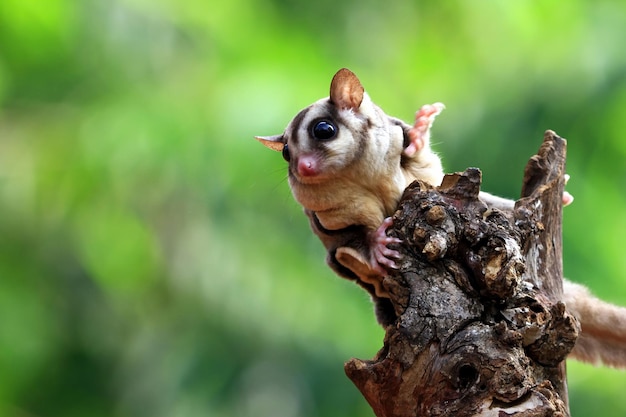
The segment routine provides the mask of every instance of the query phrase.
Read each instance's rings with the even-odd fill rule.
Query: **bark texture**
[[[579,332],[579,324],[566,312],[562,301],[561,218],[566,141],[548,130],[538,154],[531,158],[525,170],[521,199],[517,201],[513,212],[507,213],[487,207],[478,197],[482,174],[476,169],[446,176],[441,186],[436,188],[417,182],[408,187],[394,216],[394,224],[389,233],[403,240],[399,248],[405,258],[397,273],[385,279],[384,285],[389,292],[397,317],[396,322],[387,327],[383,347],[372,361],[353,359],[345,365],[346,373],[364,395],[378,417],[433,416],[569,416],[564,359],[573,347]]]

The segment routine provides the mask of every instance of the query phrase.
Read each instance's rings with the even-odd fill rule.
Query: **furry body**
[[[338,275],[354,280],[370,292],[375,303],[379,322],[384,325],[393,323],[395,316],[381,283],[387,268],[394,268],[399,254],[387,245],[400,242],[385,233],[404,189],[413,181],[420,180],[435,186],[439,185],[444,175],[440,160],[430,147],[430,128],[434,118],[444,107],[439,104],[425,106],[417,112],[414,126],[387,115],[370,100],[357,77],[347,69],[341,69],[331,81],[330,96],[319,100],[297,114],[281,135],[257,138],[267,147],[282,152],[289,165],[289,183],[295,199],[303,206],[312,228],[328,251],[327,262]],[[566,281],[564,285],[564,300],[568,308],[582,323],[582,335],[572,354],[576,359],[626,368],[626,309],[611,305],[591,296],[584,287]],[[514,202],[482,192],[479,197],[491,206],[503,209],[512,209]]]

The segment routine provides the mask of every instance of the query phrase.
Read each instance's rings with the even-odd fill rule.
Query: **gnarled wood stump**
[[[384,346],[372,361],[352,359],[345,366],[346,373],[364,395],[378,417],[453,416],[569,416],[564,359],[574,345],[579,331],[578,322],[565,311],[562,299],[561,220],[566,141],[548,130],[538,154],[531,158],[526,168],[521,197],[511,214],[489,208],[478,199],[481,177],[480,170],[474,169],[447,176],[440,187],[434,188],[416,182],[407,189],[394,216],[394,225],[389,233],[404,240],[399,249],[405,257],[399,272],[384,280],[397,316],[396,322],[386,328]]]

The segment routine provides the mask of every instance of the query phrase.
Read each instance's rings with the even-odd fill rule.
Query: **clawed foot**
[[[389,248],[387,245],[392,244],[398,244],[403,242],[399,239],[394,237],[387,236],[386,232],[389,226],[393,224],[392,218],[388,217],[383,222],[379,228],[370,236],[372,240],[371,253],[372,268],[382,276],[387,275],[386,268],[397,269],[398,267],[395,261],[401,258],[400,252]]]
[[[423,105],[417,113],[416,113],[414,125],[409,132],[410,144],[404,149],[404,153],[408,156],[412,156],[429,144],[430,129],[433,123],[435,118],[446,107],[441,103],[431,104]]]
[[[566,206],[570,204],[574,201],[574,197],[568,192],[564,190],[562,197],[562,202],[563,206]],[[569,174],[565,174],[564,179],[565,184],[566,186],[568,182],[570,178]]]

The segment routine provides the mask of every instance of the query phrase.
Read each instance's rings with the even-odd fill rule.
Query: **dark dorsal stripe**
[[[289,138],[293,144],[296,145],[298,144],[298,138],[297,133],[303,120],[306,116],[313,106],[309,106],[298,113],[294,118],[290,124],[289,131],[286,132],[288,140]]]

